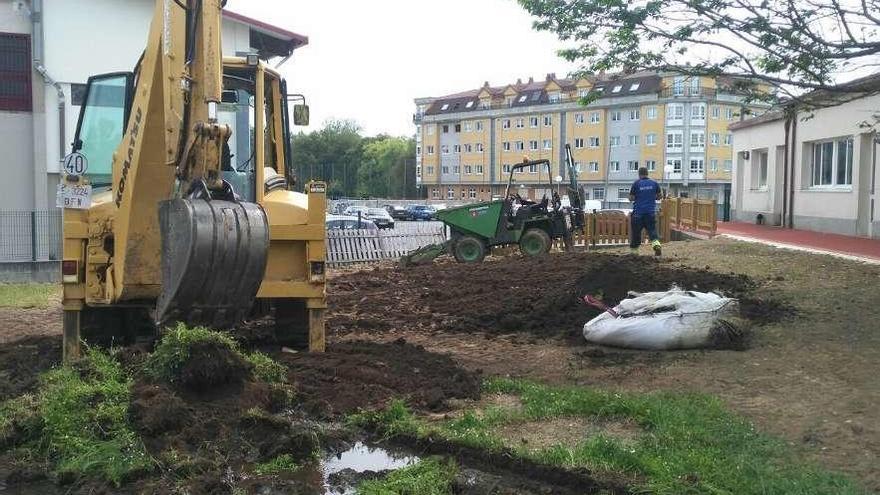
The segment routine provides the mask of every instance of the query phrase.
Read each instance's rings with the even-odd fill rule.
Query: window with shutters
[[[32,111],[31,72],[30,36],[25,34],[0,33],[0,111]]]

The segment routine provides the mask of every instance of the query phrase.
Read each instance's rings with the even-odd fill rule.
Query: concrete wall
[[[606,113],[608,128],[607,134],[609,140],[613,137],[618,137],[620,141],[619,146],[609,146],[609,167],[608,178],[610,182],[619,181],[629,181],[637,179],[637,171],[628,171],[628,161],[638,161],[641,167],[641,152],[645,137],[641,133],[641,118],[647,118],[641,115],[639,120],[632,120],[629,113],[633,110],[641,111],[639,106],[632,107],[620,107]],[[620,165],[619,171],[615,172],[610,167],[610,161],[618,161]],[[639,144],[630,146],[629,140],[631,135],[638,136]],[[620,120],[613,121],[610,114],[615,111],[620,111]]]
[[[774,123],[746,128],[736,132],[734,140],[734,153],[733,184],[731,202],[733,206],[733,219],[748,222],[754,222],[757,214],[763,214],[769,224],[778,224],[781,220],[782,206],[783,164],[784,154],[779,149],[784,143],[784,133],[782,121]],[[757,154],[763,151],[768,152],[768,175],[766,188],[757,188],[754,173]],[[744,159],[743,152],[749,151],[749,160]]]

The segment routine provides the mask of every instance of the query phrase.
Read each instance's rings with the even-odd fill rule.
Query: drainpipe
[[[64,159],[66,147],[64,142],[66,138],[65,121],[66,98],[62,86],[49,74],[48,70],[43,63],[44,51],[43,12],[43,0],[31,0],[32,37],[34,45],[33,53],[34,57],[33,62],[34,68],[42,77],[46,84],[52,85],[56,90],[58,98],[59,124],[59,158]]]
[[[791,122],[790,118],[786,115],[784,122],[784,135],[783,158],[783,183],[781,192],[782,194],[782,212],[780,220],[781,225],[785,227],[787,222],[788,204],[788,198],[789,168],[789,146]]]
[[[789,208],[788,213],[789,217],[788,222],[788,227],[793,229],[794,196],[795,190],[795,172],[797,167],[795,159],[796,157],[797,140],[796,136],[797,126],[797,111],[794,107],[791,119],[791,135],[790,158],[790,163],[791,169],[789,185],[789,199],[788,204]]]

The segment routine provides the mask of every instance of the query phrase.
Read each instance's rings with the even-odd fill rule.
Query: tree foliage
[[[880,64],[880,0],[519,0],[520,4],[535,17],[534,28],[554,32],[569,45],[559,53],[566,59],[580,62],[583,73],[593,74],[605,71],[674,70],[689,74],[717,76],[723,74],[746,77],[765,82],[778,89],[778,96],[796,98],[807,90],[833,88],[837,91],[857,90],[836,87],[835,83],[847,75],[875,72]],[[757,96],[761,93],[753,87],[740,87],[741,91]]]
[[[292,158],[299,185],[313,179],[328,182],[330,196],[361,196],[399,198],[416,196],[415,181],[415,143],[412,138],[383,136],[363,137],[361,128],[354,122],[347,119],[326,121],[322,129],[307,134],[302,132],[292,137]]]

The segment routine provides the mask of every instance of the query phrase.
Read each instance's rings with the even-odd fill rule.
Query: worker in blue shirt
[[[630,248],[636,254],[641,243],[642,230],[647,229],[652,247],[656,256],[661,256],[661,244],[657,233],[655,212],[656,206],[655,201],[661,199],[662,191],[658,183],[648,177],[648,169],[642,166],[639,170],[639,179],[634,182],[629,193],[629,199],[633,204],[633,210],[631,216],[631,229]]]

